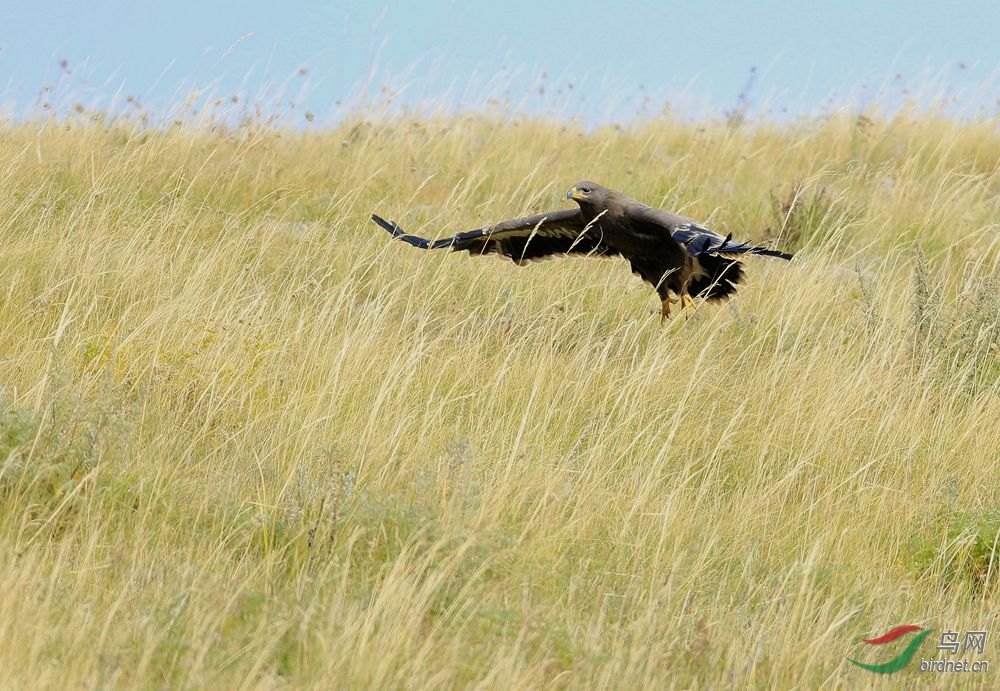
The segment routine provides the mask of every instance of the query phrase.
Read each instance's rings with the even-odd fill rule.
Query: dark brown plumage
[[[661,315],[670,317],[670,305],[678,301],[670,296],[677,295],[683,308],[695,297],[719,301],[732,294],[744,276],[743,265],[736,257],[745,254],[756,254],[789,260],[793,255],[776,250],[732,241],[682,216],[650,207],[632,198],[589,181],[583,181],[572,187],[565,196],[577,202],[579,208],[549,212],[501,222],[494,225],[435,240],[407,234],[396,224],[373,214],[372,219],[395,237],[421,249],[448,248],[478,254],[495,253],[510,258],[519,265],[555,255],[621,256],[629,261],[634,272],[655,288],[661,300]]]

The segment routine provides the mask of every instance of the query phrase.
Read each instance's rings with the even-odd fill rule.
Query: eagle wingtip
[[[415,247],[422,249],[426,249],[437,246],[426,239],[412,235],[406,234],[400,226],[395,221],[388,221],[376,214],[372,212],[371,217],[373,221],[388,232],[395,238],[403,241]]]
[[[373,213],[371,215],[371,220],[373,221],[381,227],[396,236],[402,233],[402,231],[396,223],[387,221],[377,214]]]
[[[751,253],[757,254],[774,258],[777,258],[789,261],[793,258],[794,254],[775,249],[765,248],[754,248]]]

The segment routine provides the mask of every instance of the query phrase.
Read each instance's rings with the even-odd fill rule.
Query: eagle
[[[522,265],[560,255],[580,255],[594,257],[622,257],[630,263],[632,271],[655,289],[661,301],[661,319],[669,318],[672,305],[679,301],[682,310],[692,304],[694,298],[720,302],[732,295],[745,275],[741,255],[752,254],[791,260],[792,254],[761,246],[733,241],[731,234],[723,236],[684,216],[651,207],[628,196],[590,181],[582,181],[571,187],[565,197],[577,202],[578,208],[552,211],[509,220],[434,240],[408,234],[396,223],[372,213],[372,220],[396,238],[422,249],[466,250],[473,254],[498,254]]]

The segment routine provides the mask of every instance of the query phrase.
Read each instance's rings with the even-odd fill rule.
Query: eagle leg
[[[689,307],[693,306],[694,302],[693,298],[689,294],[683,293],[680,298],[681,309],[683,310]]]
[[[670,318],[670,305],[678,302],[678,300],[667,297],[667,298],[662,299],[661,306],[661,321]]]

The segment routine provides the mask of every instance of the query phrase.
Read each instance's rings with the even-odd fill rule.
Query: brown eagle
[[[478,254],[495,253],[509,258],[519,265],[559,255],[620,256],[629,261],[633,272],[655,288],[661,300],[663,318],[670,317],[670,305],[677,302],[670,294],[676,295],[684,309],[696,297],[711,301],[725,299],[736,290],[736,286],[744,277],[743,265],[736,257],[748,253],[791,260],[791,254],[764,247],[735,242],[728,236],[722,236],[688,218],[648,206],[623,194],[590,181],[582,181],[569,189],[566,196],[577,202],[579,208],[553,211],[505,221],[489,226],[434,240],[407,234],[396,224],[373,214],[372,219],[395,237],[421,249],[448,248]]]

